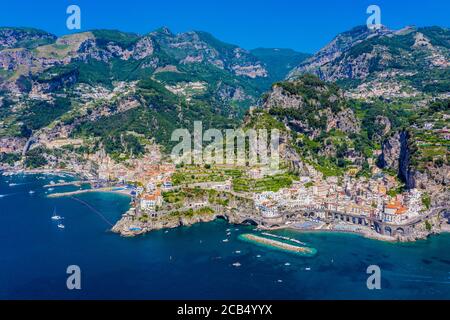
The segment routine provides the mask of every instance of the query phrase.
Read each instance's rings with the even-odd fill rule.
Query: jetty
[[[112,187],[106,187],[102,188],[87,189],[72,191],[73,192],[54,193],[47,195],[48,198],[52,198],[69,197],[82,194],[96,192],[114,192],[126,195],[130,195],[129,194],[126,189],[122,188]]]
[[[314,256],[318,251],[314,248],[307,247],[295,245],[280,241],[259,236],[252,234],[243,234],[239,236],[239,239],[246,241],[273,248],[308,256]]]

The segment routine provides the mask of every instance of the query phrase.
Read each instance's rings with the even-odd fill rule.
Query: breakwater
[[[317,250],[313,248],[302,246],[295,245],[277,240],[259,236],[252,234],[241,234],[238,238],[243,241],[252,243],[266,247],[284,251],[293,253],[298,254],[304,256],[312,256],[316,254]]]

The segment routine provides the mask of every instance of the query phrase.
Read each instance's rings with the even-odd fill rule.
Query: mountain
[[[282,132],[281,155],[288,164],[292,171],[315,178],[320,177],[324,178],[333,177],[338,179],[353,175],[361,179],[378,179],[383,177],[391,187],[390,195],[400,194],[405,190],[417,188],[429,195],[433,204],[444,203],[450,199],[448,188],[450,181],[450,137],[448,129],[450,125],[450,99],[435,99],[415,101],[404,99],[389,101],[378,99],[354,99],[348,96],[347,91],[334,83],[321,81],[317,76],[308,74],[299,76],[292,80],[275,83],[266,95],[260,108],[251,109],[244,121],[244,128],[277,128]]]
[[[410,27],[395,31],[383,27],[375,31],[371,31],[365,26],[360,26],[338,35],[326,46],[313,56],[302,63],[289,73],[288,79],[293,79],[298,75],[312,73],[327,81],[335,81],[353,90],[355,97],[416,97],[422,94],[441,95],[450,92],[450,29],[438,27],[426,27],[422,28]]]
[[[193,121],[200,120],[206,125],[219,128],[239,125],[239,120],[251,104],[256,104],[261,95],[273,81],[280,80],[285,76],[290,63],[301,61],[301,54],[284,50],[280,52],[256,50],[264,59],[235,45],[222,42],[206,32],[197,31],[175,34],[165,27],[143,35],[113,30],[96,30],[57,37],[44,31],[25,28],[0,28],[0,139],[13,139],[22,147],[31,136],[36,145],[45,144],[58,138],[83,139],[93,151],[101,147],[116,158],[128,149],[133,151],[133,156],[143,154],[143,146],[151,139],[166,147],[170,146],[170,134],[175,128],[192,126]],[[274,62],[273,56],[282,54],[287,57],[280,63]],[[133,148],[127,148],[124,137],[132,142]]]
[[[269,76],[265,78],[267,85],[267,89],[270,89],[270,86],[275,82],[286,78],[290,71],[312,55],[305,53],[301,53],[291,49],[275,48],[258,48],[256,49],[250,50],[250,53],[256,57],[265,64]]]
[[[245,120],[245,127],[250,128],[278,128],[283,132],[284,148],[284,158],[289,161],[296,171],[298,170],[304,174],[310,174],[316,172],[326,177],[343,175],[352,164],[364,165],[367,159],[373,157],[372,151],[373,145],[367,138],[361,127],[361,121],[357,117],[350,102],[345,98],[344,93],[337,85],[324,82],[315,76],[311,75],[305,75],[296,78],[296,80],[275,83],[272,88],[266,95],[261,108],[252,109]]]
[[[0,27],[0,49],[23,48],[31,49],[41,45],[49,44],[55,42],[57,37],[49,33],[42,30],[31,28],[12,28]]]
[[[437,27],[411,28],[394,31],[382,28],[374,33],[365,27],[357,27],[336,37],[330,44],[311,57],[286,49],[257,49],[250,51],[220,41],[207,33],[197,31],[175,34],[164,28],[142,35],[112,30],[97,30],[58,37],[35,29],[1,28],[0,61],[0,162],[12,164],[21,159],[26,167],[40,167],[46,164],[55,167],[81,168],[97,172],[98,163],[135,165],[135,159],[157,158],[155,148],[161,147],[167,153],[175,142],[170,141],[171,133],[178,128],[192,129],[193,122],[201,119],[205,128],[277,128],[283,133],[282,155],[293,171],[308,175],[340,178],[351,175],[367,180],[380,174],[395,182],[392,192],[400,192],[404,189],[421,188],[434,195],[448,195],[446,189],[450,181],[449,122],[449,38],[447,29]]]

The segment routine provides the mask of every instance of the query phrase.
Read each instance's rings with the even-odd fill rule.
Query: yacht
[[[63,229],[66,227],[62,224],[58,224],[58,228]]]
[[[56,210],[54,210],[53,214],[51,218],[51,219],[56,221],[64,219],[62,217],[56,214]]]

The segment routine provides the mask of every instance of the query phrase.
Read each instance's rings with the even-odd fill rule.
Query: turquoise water
[[[239,234],[254,232],[252,227],[232,226],[222,221],[165,231],[159,231],[135,238],[123,238],[108,231],[110,227],[106,221],[81,203],[68,198],[48,199],[42,186],[52,180],[56,181],[61,178],[32,175],[0,177],[0,214],[0,299],[24,298],[77,299],[295,299],[450,299],[450,234],[445,234],[412,244],[394,244],[365,239],[356,235],[324,233],[299,233],[291,231],[279,231],[275,233],[305,242],[319,251],[314,257],[303,257],[285,252],[271,250],[238,240]],[[77,197],[97,208],[109,222],[115,222],[128,207],[129,199],[125,196],[103,193],[90,193]],[[379,265],[382,271],[381,290],[371,292],[366,286],[368,265]],[[66,267],[77,264],[81,269],[81,290],[70,291],[66,287]],[[64,219],[65,229],[59,229],[51,218],[54,208]],[[232,231],[229,242],[224,242],[228,228]],[[73,190],[73,186],[54,190]],[[30,196],[29,190],[37,191]]]

